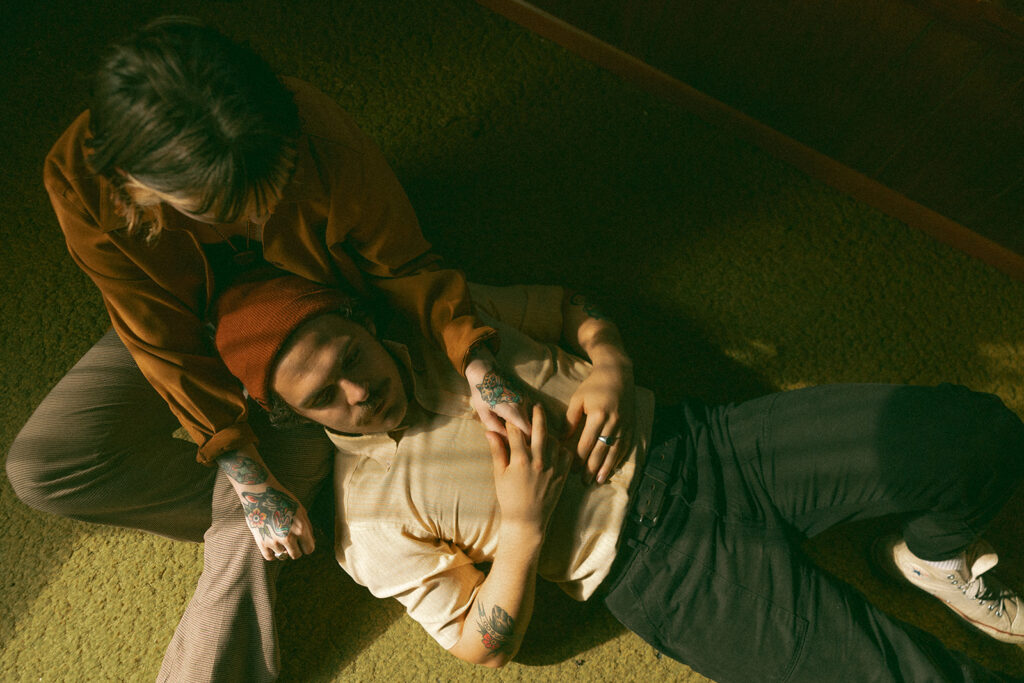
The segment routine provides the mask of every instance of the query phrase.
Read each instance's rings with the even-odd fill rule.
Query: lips
[[[377,386],[373,388],[370,394],[370,398],[365,403],[366,407],[360,418],[360,424],[364,424],[376,417],[382,410],[385,405],[390,382],[386,377]]]

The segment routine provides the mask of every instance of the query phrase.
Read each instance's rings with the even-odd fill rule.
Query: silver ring
[[[287,552],[275,552],[274,554],[276,559],[281,559],[287,556]]]
[[[598,441],[599,441],[609,446],[611,446],[615,444],[618,438],[614,436],[605,436],[603,435],[598,437]]]

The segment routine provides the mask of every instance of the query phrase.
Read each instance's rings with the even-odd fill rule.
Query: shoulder
[[[85,185],[96,185],[96,179],[87,166],[85,143],[89,135],[89,112],[85,111],[78,116],[56,141],[45,158],[43,172],[44,185],[49,193],[56,198],[75,193],[75,188]]]
[[[89,136],[89,112],[85,111],[79,115],[61,135],[47,154],[43,167],[43,183],[62,227],[66,233],[83,229],[91,235],[93,231],[106,232],[121,226],[115,214],[110,197],[110,183],[104,178],[93,173],[87,162],[87,150],[85,144]]]
[[[359,128],[354,119],[329,95],[307,82],[291,77],[282,77],[282,81],[294,95],[302,126],[302,132],[314,139],[323,143],[342,145],[360,151],[365,145],[366,137]]]

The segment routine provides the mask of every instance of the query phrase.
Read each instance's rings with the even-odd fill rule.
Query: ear
[[[350,297],[346,305],[348,310],[346,316],[352,321],[363,327],[375,338],[377,338],[377,328],[373,314],[364,306],[362,300],[354,297]]]

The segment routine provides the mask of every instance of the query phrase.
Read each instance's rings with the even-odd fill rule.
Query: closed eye
[[[326,387],[315,396],[314,400],[310,403],[309,407],[313,409],[321,408],[329,404],[334,398],[336,390],[335,386]]]
[[[360,353],[359,349],[354,349],[346,356],[343,362],[342,367],[344,369],[349,370],[355,366],[358,362],[360,358]]]

